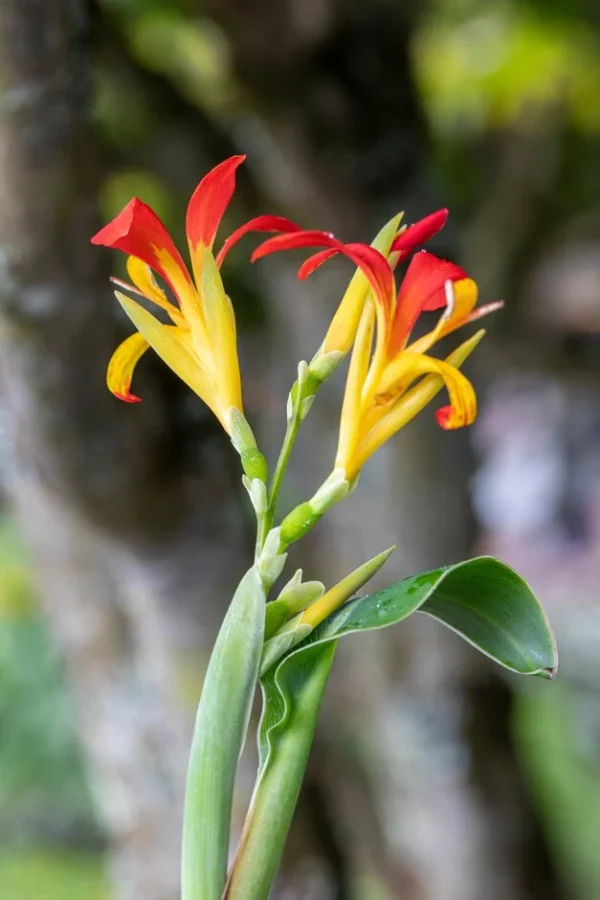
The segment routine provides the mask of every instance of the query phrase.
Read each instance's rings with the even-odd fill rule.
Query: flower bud
[[[268,464],[262,452],[255,446],[242,450],[241,457],[242,466],[246,475],[252,480],[259,479],[264,485],[268,480]]]
[[[310,502],[304,502],[291,511],[284,519],[281,525],[281,539],[285,546],[286,546],[302,538],[321,518],[322,514],[314,510]]]

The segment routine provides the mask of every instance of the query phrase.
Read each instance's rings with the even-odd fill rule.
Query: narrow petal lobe
[[[141,398],[130,392],[130,388],[135,367],[140,358],[150,345],[140,333],[136,332],[129,337],[118,346],[110,359],[107,370],[107,386],[114,395],[125,402],[133,403],[140,402]]]
[[[196,188],[189,202],[186,217],[186,231],[191,251],[194,252],[199,245],[212,249],[217,230],[235,189],[235,177],[237,168],[245,161],[245,155],[237,155],[226,160],[215,167],[205,175]]]
[[[298,232],[302,230],[296,223],[284,217],[269,215],[260,215],[248,221],[233,232],[224,242],[222,247],[216,257],[217,265],[221,265],[226,256],[234,245],[244,236],[249,233],[261,232],[276,233],[289,233]]]

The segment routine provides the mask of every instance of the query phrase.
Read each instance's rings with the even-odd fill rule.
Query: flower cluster
[[[350,482],[372,454],[413,417],[445,386],[450,402],[435,412],[438,423],[447,430],[469,425],[477,415],[474,387],[458,369],[479,341],[483,330],[464,342],[444,361],[428,353],[442,337],[498,308],[498,302],[476,308],[478,287],[459,266],[419,249],[445,225],[447,210],[441,210],[408,227],[401,227],[399,215],[387,225],[372,245],[344,243],[328,232],[303,230],[291,220],[276,216],[259,216],[237,229],[214,255],[215,235],[234,191],[236,170],[245,157],[236,155],[217,166],[203,178],[190,199],[185,223],[193,276],[158,216],[136,197],[91,242],[120,250],[128,255],[127,268],[131,284],[114,279],[118,286],[166,312],[171,324],[163,323],[142,304],[118,290],[116,296],[137,330],[118,347],[108,365],[107,384],[116,397],[129,402],[140,400],[130,391],[134,368],[148,346],[210,407],[235,443],[243,408],[234,312],[219,271],[229,249],[248,232],[272,232],[252,254],[253,261],[283,249],[312,248],[315,252],[300,266],[299,278],[305,278],[333,256],[344,255],[358,268],[332,320],[324,340],[311,365],[317,369],[319,360],[333,359],[336,363],[352,350],[345,391],[334,470]],[[436,326],[422,337],[411,339],[422,312],[441,311]],[[394,274],[397,266],[411,257],[397,288]],[[154,275],[159,275],[170,294],[156,282]]]

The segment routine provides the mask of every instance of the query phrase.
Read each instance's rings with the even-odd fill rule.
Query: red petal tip
[[[188,206],[186,217],[186,232],[191,246],[195,247],[200,244],[207,247],[212,248],[217,230],[235,189],[235,174],[237,169],[245,160],[245,155],[236,155],[225,160],[209,171],[202,179],[193,193]]]
[[[92,244],[101,246],[112,247],[120,240],[128,235],[135,217],[141,208],[150,209],[139,198],[133,197],[115,218],[96,233],[90,240]]]
[[[115,391],[114,396],[120,400],[127,403],[137,403],[142,402],[142,398],[140,398],[130,392],[127,394],[116,393]]]
[[[443,228],[448,218],[449,212],[448,208],[443,208],[425,217],[419,221],[411,225],[395,239],[392,245],[391,252],[399,252],[406,255],[414,250],[419,246],[429,240]]]
[[[444,430],[455,430],[461,427],[465,424],[462,418],[457,418],[455,411],[450,405],[440,408],[434,412],[437,424]]]

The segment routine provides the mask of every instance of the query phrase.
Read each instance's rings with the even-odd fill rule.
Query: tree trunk
[[[119,338],[103,255],[88,244],[98,225],[96,203],[99,172],[89,125],[89,39],[84,0],[6,0],[0,12],[0,73],[3,113],[0,129],[0,313],[2,317],[0,364],[6,426],[13,450],[10,490],[33,552],[44,608],[61,645],[79,703],[82,734],[91,761],[98,802],[113,847],[112,866],[121,899],[174,900],[178,896],[179,836],[188,736],[206,654],[235,575],[244,530],[231,525],[232,480],[226,465],[216,464],[227,441],[202,427],[196,442],[202,450],[200,471],[184,471],[173,413],[179,390],[172,379],[161,386],[149,378],[143,393],[148,399],[134,410],[113,400],[104,386],[105,366]]]

